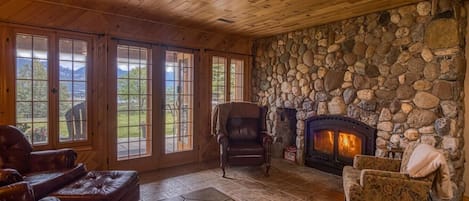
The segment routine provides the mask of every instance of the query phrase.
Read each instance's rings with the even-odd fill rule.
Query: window
[[[218,104],[223,103],[226,101],[226,93],[225,95],[226,87],[226,70],[227,62],[226,58],[222,57],[215,56],[213,57],[212,58],[212,108]]]
[[[16,39],[16,126],[25,133],[30,142],[34,145],[41,145],[48,144],[49,130],[48,122],[49,112],[49,98],[48,94],[49,88],[48,63],[48,38],[45,36],[25,34],[17,34]]]
[[[243,80],[244,72],[244,62],[243,60],[235,59],[231,59],[230,72],[230,100],[233,101],[243,101],[243,84],[244,78]]]
[[[165,119],[165,128],[164,132],[165,138],[165,153],[170,153],[193,150],[193,80],[194,54],[175,51],[166,51],[165,70],[165,105],[164,109]]]
[[[212,78],[212,109],[215,105],[229,101],[234,102],[244,101],[244,71],[245,67],[244,65],[245,59],[236,59],[218,56],[212,56],[212,73],[211,71]]]
[[[89,66],[89,42],[85,40],[76,39],[64,37],[57,37],[58,48],[50,47],[49,43],[56,38],[51,35],[40,35],[24,33],[17,33],[15,42],[16,46],[16,95],[15,99],[16,107],[16,125],[20,130],[24,132],[28,140],[34,145],[49,145],[53,142],[63,143],[78,142],[85,142],[88,140],[87,115],[87,73]],[[51,56],[59,61],[53,66],[51,65],[52,61]]]
[[[151,133],[152,129],[151,119],[152,113],[151,101],[152,95],[152,79],[151,50],[147,48],[134,46],[122,45],[118,45],[117,50],[117,141],[117,156],[118,160],[124,160],[143,157],[150,156],[152,152],[151,145],[152,137]]]

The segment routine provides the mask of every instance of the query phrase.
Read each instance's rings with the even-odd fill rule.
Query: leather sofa
[[[217,136],[217,140],[220,145],[220,166],[223,172],[223,177],[225,177],[225,167],[228,165],[236,166],[257,165],[265,165],[266,169],[265,174],[268,175],[269,173],[271,158],[271,151],[272,137],[266,132],[266,118],[267,108],[258,106],[257,104],[245,102],[234,102],[216,105],[212,115],[212,134]]]
[[[52,192],[81,177],[87,173],[83,164],[74,164],[77,157],[76,152],[71,149],[67,149],[40,151],[34,151],[31,145],[22,132],[13,126],[0,126],[0,186],[12,184],[15,182],[24,181],[28,182],[32,187],[35,199],[40,199]]]
[[[0,126],[0,201],[17,200],[30,200],[53,201],[59,199],[63,201],[139,201],[139,184],[137,171],[86,171],[84,165],[75,163],[77,156],[76,152],[71,149],[67,149],[40,151],[34,151],[31,145],[22,132],[13,126]],[[45,197],[52,194],[55,197]]]

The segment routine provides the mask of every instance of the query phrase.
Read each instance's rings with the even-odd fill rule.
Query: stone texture
[[[411,141],[417,140],[437,146],[455,147],[453,138],[462,140],[464,124],[463,112],[464,88],[464,75],[466,63],[462,46],[465,24],[465,13],[454,9],[453,3],[448,0],[440,0],[430,16],[431,1],[425,1],[390,10],[328,24],[255,40],[256,56],[254,60],[252,94],[253,100],[270,108],[282,107],[295,108],[299,111],[297,133],[301,138],[296,139],[297,146],[302,150],[299,159],[304,157],[304,129],[300,124],[308,117],[324,114],[334,114],[345,115],[377,128],[379,127],[375,154],[384,156],[387,151],[384,145],[391,143],[404,148]],[[458,186],[453,189],[461,189],[462,161],[461,150],[450,151],[444,150],[451,168],[452,179]],[[446,146],[442,144],[440,135],[448,138]],[[446,125],[436,120],[437,118],[446,118]],[[441,27],[450,27],[448,33]],[[268,125],[270,129],[273,124],[270,119]],[[456,147],[462,150],[462,142]],[[307,100],[309,106],[303,106]]]
[[[432,112],[428,110],[414,109],[408,115],[407,123],[410,126],[414,128],[418,128],[432,124],[436,118],[436,115]]]
[[[406,113],[402,112],[400,112],[396,113],[396,114],[392,116],[392,121],[396,123],[402,123],[406,122],[407,118],[407,117]]]
[[[439,19],[431,21],[429,25],[427,26],[425,34],[425,44],[430,48],[435,49],[452,47],[457,46],[459,42],[458,33],[458,28],[457,21],[453,19],[447,19],[441,18],[443,19]]]
[[[436,120],[435,119],[434,128],[436,133],[441,136],[448,135],[450,130],[450,123],[451,123],[450,119],[446,118],[440,118]]]
[[[382,122],[378,123],[377,128],[377,129],[382,131],[391,132],[393,129],[393,123],[389,121],[385,121],[387,122]]]
[[[355,64],[357,58],[355,54],[351,53],[346,53],[343,57],[343,59],[345,63],[345,64],[349,66],[354,65],[354,62]]]
[[[442,101],[440,105],[444,116],[448,118],[456,118],[456,117],[458,113],[458,104],[454,101]]]
[[[399,99],[409,99],[413,97],[415,93],[415,90],[411,87],[408,85],[402,85],[398,87],[396,93],[396,97]]]
[[[343,82],[342,78],[344,77],[344,72],[342,71],[336,71],[330,70],[332,71],[328,71],[324,79],[324,87],[326,91],[330,91],[335,89],[340,88]]]
[[[303,63],[306,65],[311,67],[313,65],[314,61],[314,57],[313,53],[309,50],[307,51],[303,54]]]
[[[409,140],[411,141],[415,141],[415,140],[419,139],[420,135],[420,134],[417,129],[409,129],[404,132],[404,136]]]
[[[366,90],[359,90],[357,93],[357,97],[362,100],[369,101],[373,100],[374,98],[374,91],[369,89],[364,89]]]
[[[426,91],[431,89],[432,87],[432,83],[426,80],[416,80],[418,81],[414,82],[413,87],[415,90],[420,91]]]
[[[383,108],[381,111],[379,118],[379,121],[388,121],[392,120],[392,116],[391,111],[387,108]]]
[[[424,92],[418,91],[413,100],[414,104],[418,107],[424,109],[430,109],[435,107],[439,105],[440,99],[432,94],[427,92]]]
[[[328,109],[330,114],[338,115],[339,114],[345,114],[346,106],[342,97],[333,97],[331,101],[328,104]]]
[[[453,88],[451,83],[446,81],[438,81],[433,85],[432,94],[434,95],[437,97],[438,97],[443,100],[448,100],[453,98]]]
[[[303,64],[299,64],[297,67],[297,70],[302,73],[304,74],[308,72],[309,71],[309,67],[307,65]]]
[[[345,104],[349,104],[353,102],[353,101],[356,97],[356,89],[352,88],[348,88],[346,89],[345,89],[343,93],[344,101]]]

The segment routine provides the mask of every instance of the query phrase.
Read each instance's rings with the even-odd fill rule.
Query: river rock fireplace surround
[[[316,168],[321,170],[340,175],[344,166],[352,164],[355,155],[360,154],[373,155],[375,148],[376,129],[354,119],[337,115],[321,115],[308,118],[305,122],[305,165]]]

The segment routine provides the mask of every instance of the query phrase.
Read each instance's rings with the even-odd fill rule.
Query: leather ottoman
[[[83,177],[59,190],[49,195],[59,198],[62,201],[139,201],[139,184],[137,172],[133,171],[91,171]]]

